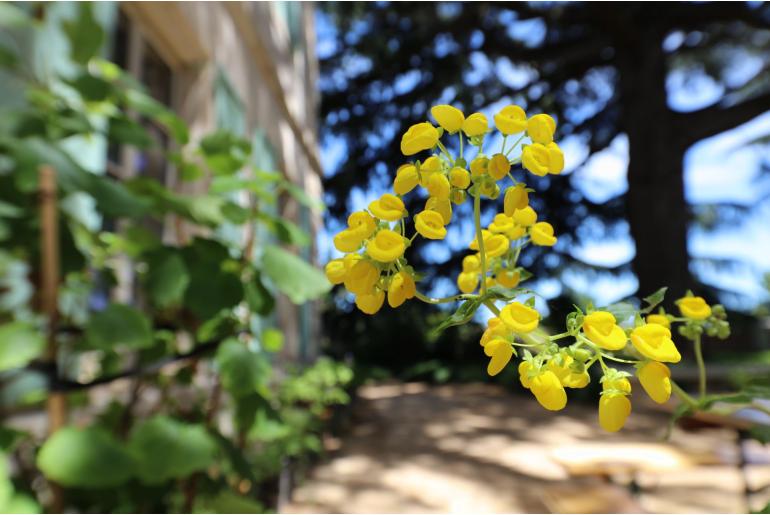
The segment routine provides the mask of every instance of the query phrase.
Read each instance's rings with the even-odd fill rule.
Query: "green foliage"
[[[19,321],[0,326],[0,371],[16,368],[24,365],[41,354],[45,345],[45,341],[38,329],[27,323]]]
[[[85,338],[88,345],[94,348],[108,350],[120,345],[136,349],[149,347],[153,342],[153,337],[150,322],[143,313],[131,306],[112,303],[104,310],[93,315],[86,326],[85,331]]]
[[[263,263],[264,274],[271,279],[278,289],[288,297],[293,303],[300,304],[318,297],[329,291],[332,287],[323,273],[292,253],[274,245],[267,245],[264,250]]]

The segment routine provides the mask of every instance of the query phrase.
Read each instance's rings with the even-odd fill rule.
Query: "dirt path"
[[[688,433],[677,428],[667,442],[660,439],[667,422],[667,416],[645,408],[639,395],[634,400],[635,411],[623,432],[611,436],[599,430],[595,409],[574,404],[558,414],[544,411],[532,398],[513,395],[490,385],[458,385],[435,387],[418,384],[364,386],[354,412],[353,428],[340,447],[295,490],[292,503],[283,511],[297,513],[320,512],[332,513],[521,512],[581,512],[585,513],[628,512],[676,513],[705,512],[746,513],[747,507],[745,492],[746,480],[755,492],[770,484],[770,461],[767,450],[758,445],[744,451],[754,463],[741,472],[736,434],[732,430],[708,428]],[[770,493],[750,496],[752,510],[765,505]]]

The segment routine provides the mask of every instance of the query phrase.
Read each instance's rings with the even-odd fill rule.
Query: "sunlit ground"
[[[623,432],[612,435],[600,431],[595,408],[574,404],[557,413],[546,412],[530,396],[515,396],[489,385],[460,385],[433,387],[415,383],[363,387],[354,412],[351,432],[340,440],[339,447],[298,487],[286,512],[399,513],[432,512],[574,512],[581,513],[634,512],[667,513],[710,512],[743,513],[763,507],[770,496],[763,488],[770,485],[770,451],[760,446],[745,442],[741,453],[736,430],[707,426],[687,431],[677,427],[667,441],[662,439],[669,416],[645,403],[641,395],[634,395],[634,412]]]

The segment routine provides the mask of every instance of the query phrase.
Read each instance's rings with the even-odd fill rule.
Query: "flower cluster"
[[[467,322],[482,304],[493,312],[480,341],[484,354],[489,357],[488,375],[497,375],[522,351],[518,369],[521,384],[532,392],[539,403],[548,410],[562,410],[567,404],[567,388],[585,388],[591,381],[590,369],[596,364],[601,368],[599,411],[599,423],[606,431],[619,431],[631,412],[629,371],[608,366],[612,361],[633,370],[646,394],[655,402],[666,403],[676,388],[667,364],[680,362],[681,356],[672,338],[671,323],[681,323],[679,334],[693,341],[701,368],[700,334],[725,338],[730,331],[721,306],[710,307],[704,300],[689,293],[677,302],[682,317],[650,312],[662,299],[662,293],[643,310],[577,309],[567,317],[566,332],[548,337],[539,327],[541,316],[535,308],[534,296],[519,285],[530,275],[516,263],[522,250],[527,245],[550,247],[558,243],[552,225],[542,220],[530,204],[531,189],[514,178],[511,170],[516,165],[537,176],[558,175],[564,170],[564,155],[554,139],[556,123],[547,113],[528,117],[523,108],[510,104],[494,115],[494,125],[501,135],[499,150],[488,155],[484,150],[485,140],[492,131],[485,115],[479,112],[467,116],[451,105],[435,105],[430,112],[437,125],[426,121],[411,126],[401,138],[401,152],[406,156],[426,154],[397,168],[392,191],[371,202],[367,209],[350,214],[346,228],[334,237],[335,248],[345,255],[326,264],[326,275],[333,284],[341,284],[354,295],[357,308],[370,315],[380,311],[386,297],[390,306],[396,308],[412,297],[433,304],[463,302],[458,311],[444,326]],[[418,236],[428,240],[443,240],[453,216],[453,207],[462,204],[472,197],[475,233],[456,280],[460,294],[436,300],[417,291],[418,277],[403,254]],[[414,192],[422,192],[425,207],[413,216],[413,232],[407,235],[407,212],[403,198]],[[503,194],[502,209],[484,229],[481,224],[481,198],[496,200]],[[458,138],[459,155],[453,155],[440,140],[445,135]],[[701,396],[705,396],[705,379],[701,380]],[[500,309],[496,302],[503,300],[506,304]],[[517,138],[509,147],[509,137]],[[559,345],[569,337],[569,345]]]

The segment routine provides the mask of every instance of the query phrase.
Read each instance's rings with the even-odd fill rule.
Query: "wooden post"
[[[39,170],[41,237],[41,277],[40,310],[48,318],[46,359],[52,366],[53,374],[58,375],[56,329],[58,318],[58,287],[60,280],[60,266],[56,174],[54,167],[44,165]],[[49,436],[67,424],[67,406],[65,394],[59,392],[50,392],[47,399],[48,429]],[[60,513],[63,509],[63,497],[61,487],[51,484],[52,496],[51,511]]]

